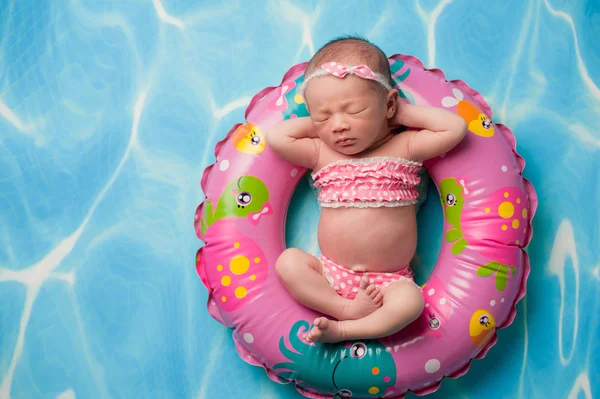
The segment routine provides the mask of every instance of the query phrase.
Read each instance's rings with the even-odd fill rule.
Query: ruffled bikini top
[[[421,182],[418,173],[422,167],[421,163],[400,158],[379,156],[375,157],[335,161],[310,174],[314,180],[314,186],[319,189],[318,200],[322,207],[336,208],[343,207],[373,208],[378,207],[394,207],[411,205],[417,202],[418,195],[417,185]]]

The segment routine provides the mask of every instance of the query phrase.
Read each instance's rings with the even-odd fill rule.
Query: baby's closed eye
[[[323,116],[319,115],[317,116],[313,116],[313,122],[316,123],[322,123],[327,121],[328,119],[329,121],[329,116]]]
[[[365,111],[368,108],[358,108],[356,109],[352,109],[348,110],[348,114],[352,115],[356,115],[361,113]]]

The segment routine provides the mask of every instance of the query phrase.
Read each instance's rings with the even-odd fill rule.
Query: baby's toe
[[[371,296],[376,291],[377,287],[374,285],[372,284],[368,286],[365,291],[367,295]]]
[[[369,277],[363,276],[360,281],[360,289],[365,290],[368,288],[370,282],[368,278]]]
[[[373,289],[369,294],[370,298],[374,300],[377,295],[380,294],[380,290],[374,285],[371,285],[369,288],[373,287]]]

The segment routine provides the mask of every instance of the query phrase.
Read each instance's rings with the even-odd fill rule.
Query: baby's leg
[[[294,299],[305,306],[319,312],[333,317],[339,320],[348,320],[361,318],[381,307],[382,299],[381,293],[377,287],[369,284],[369,279],[365,277],[361,280],[359,290],[355,298],[351,300],[341,297],[328,282],[323,275],[323,267],[319,259],[314,256],[295,248],[289,248],[284,251],[276,261],[276,269],[278,276]]]
[[[344,340],[369,339],[375,339],[392,335],[405,327],[419,317],[423,310],[424,302],[421,289],[415,284],[407,280],[401,280],[391,284],[383,290],[383,304],[381,308],[359,320],[333,321],[323,317],[316,319],[309,335],[312,340],[320,342],[336,342]]]

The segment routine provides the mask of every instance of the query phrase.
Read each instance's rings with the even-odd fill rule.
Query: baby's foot
[[[369,279],[364,275],[361,280],[357,295],[353,300],[347,302],[346,307],[344,310],[342,320],[353,320],[362,318],[370,314],[382,306],[382,295],[379,289],[373,284],[369,285]]]
[[[314,325],[306,337],[307,342],[312,342],[335,343],[344,340],[344,329],[342,323],[344,322],[330,320],[324,317],[320,317],[314,320]]]

